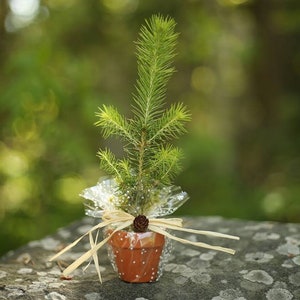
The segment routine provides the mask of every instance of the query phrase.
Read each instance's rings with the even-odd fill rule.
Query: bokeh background
[[[141,24],[154,13],[172,16],[176,21],[180,35],[175,65],[177,70],[168,87],[168,102],[185,101],[192,113],[192,121],[188,126],[188,133],[177,142],[185,152],[184,169],[174,182],[190,194],[191,199],[176,213],[182,215],[220,215],[224,217],[287,222],[300,222],[300,102],[299,95],[300,53],[300,9],[298,0],[171,0],[167,1],[117,0],[1,0],[0,5],[0,135],[0,255],[31,240],[40,238],[84,215],[82,200],[78,195],[83,188],[94,185],[102,174],[96,154],[99,147],[108,146],[118,153],[121,145],[115,141],[103,141],[99,131],[94,125],[97,108],[106,102],[115,105],[125,114],[129,114],[131,98],[136,77],[135,41]]]

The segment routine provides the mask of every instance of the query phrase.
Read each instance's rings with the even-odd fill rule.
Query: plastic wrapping
[[[150,282],[157,281],[162,273],[164,263],[171,252],[171,240],[161,234],[150,231],[141,233],[130,231],[121,230],[114,234],[108,242],[108,254],[114,269],[122,280],[129,282]],[[84,189],[81,195],[85,200],[84,202],[86,215],[96,218],[102,218],[104,212],[116,210],[120,204],[120,200],[118,197],[118,188],[117,184],[113,178],[105,177],[99,180],[96,186]],[[156,200],[152,206],[148,207],[146,214],[148,218],[155,218],[170,215],[189,199],[188,194],[182,191],[180,187],[174,186],[165,186],[159,190],[155,189],[149,191]],[[106,236],[112,233],[113,228],[109,228],[104,231]]]
[[[170,240],[161,234],[149,231],[147,232],[139,233],[121,230],[115,233],[108,242],[108,255],[111,261],[113,267],[121,280],[134,283],[151,282],[157,281],[162,274],[164,264],[167,260],[172,248]],[[105,232],[106,236],[112,233],[112,229],[106,229]]]
[[[117,209],[120,205],[121,201],[118,197],[118,188],[117,184],[113,178],[103,177],[98,182],[96,186],[84,189],[80,195],[84,198],[85,211],[86,215],[96,218],[101,218],[104,211],[109,211]],[[164,186],[158,190],[156,189],[151,190],[150,192],[156,200],[144,213],[149,218],[166,216],[171,214],[186,202],[189,198],[188,194],[178,186],[169,185],[171,186]]]

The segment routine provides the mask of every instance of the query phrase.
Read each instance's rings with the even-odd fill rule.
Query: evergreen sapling
[[[176,42],[178,35],[174,32],[175,24],[174,20],[157,15],[152,17],[141,29],[137,45],[138,77],[133,97],[132,114],[131,118],[123,117],[114,106],[103,105],[97,113],[98,119],[96,125],[100,127],[104,137],[116,136],[121,138],[124,143],[125,157],[121,159],[117,158],[109,149],[100,149],[98,153],[101,168],[107,172],[112,178],[100,180],[96,186],[84,190],[81,195],[86,199],[86,214],[96,218],[100,217],[102,221],[90,229],[80,237],[51,258],[52,261],[72,248],[88,234],[91,248],[83,254],[64,270],[63,276],[67,276],[84,262],[92,258],[100,281],[102,282],[97,252],[105,243],[109,242],[110,257],[121,279],[128,282],[152,282],[158,280],[161,270],[161,256],[170,250],[165,242],[166,237],[183,243],[218,251],[235,254],[233,249],[210,245],[205,243],[177,237],[169,233],[169,229],[192,233],[238,240],[238,237],[215,232],[183,228],[183,220],[179,218],[158,218],[172,213],[188,199],[188,195],[179,188],[172,186],[172,180],[180,170],[181,150],[172,145],[171,141],[186,132],[185,123],[190,120],[190,115],[186,107],[181,103],[174,104],[166,108],[166,85],[174,71],[172,64]],[[103,228],[107,229],[106,236],[102,241],[98,242],[98,230]],[[92,234],[97,231],[95,239]]]
[[[176,43],[178,35],[174,30],[176,24],[172,18],[155,15],[141,27],[138,40],[136,44],[136,51],[138,70],[138,77],[133,96],[132,115],[129,119],[120,114],[116,108],[110,105],[103,105],[96,114],[98,118],[96,125],[100,127],[104,138],[115,136],[121,138],[124,144],[124,158],[119,159],[108,149],[100,149],[98,153],[101,169],[114,178],[118,187],[119,208],[134,215],[145,214],[149,208],[159,200],[158,194],[161,188],[170,184],[181,168],[180,161],[182,157],[182,151],[169,142],[186,132],[185,123],[190,120],[190,114],[185,105],[181,103],[176,103],[166,108],[166,90],[168,81],[175,70],[172,64],[175,54]]]

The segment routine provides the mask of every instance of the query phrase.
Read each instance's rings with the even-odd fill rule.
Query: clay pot
[[[151,282],[156,281],[160,274],[160,261],[165,242],[165,237],[162,235],[157,233],[151,232],[138,233],[121,230],[115,233],[108,243],[111,248],[110,251],[111,251],[110,255],[113,262],[113,265],[117,272],[121,280],[134,283]]]

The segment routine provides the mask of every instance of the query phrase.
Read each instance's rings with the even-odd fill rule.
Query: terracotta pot
[[[160,274],[160,261],[165,242],[165,237],[160,234],[152,232],[137,233],[124,231],[123,230],[115,233],[108,243],[111,247],[111,257],[115,268],[121,280],[128,282],[134,282],[138,283],[147,282],[152,282],[157,280]]]

